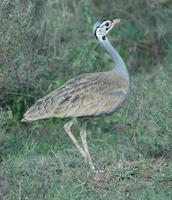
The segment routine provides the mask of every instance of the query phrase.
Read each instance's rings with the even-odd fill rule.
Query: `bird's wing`
[[[97,116],[98,115],[111,113],[117,109],[125,99],[127,91],[127,84],[121,79],[113,74],[109,72],[102,72],[100,73],[95,73],[83,74],[72,79],[67,82],[63,85],[46,96],[37,101],[25,114],[24,117],[27,120],[34,120],[44,118],[48,118],[54,116],[62,118],[67,117],[92,116],[91,115]]]

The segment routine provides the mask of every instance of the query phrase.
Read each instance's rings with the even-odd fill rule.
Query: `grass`
[[[106,178],[102,181],[94,180],[91,173],[76,149],[62,128],[63,121],[55,120],[44,120],[27,125],[19,125],[28,127],[28,133],[23,131],[4,134],[1,144],[1,160],[0,173],[1,196],[5,199],[105,199],[171,199],[172,195],[172,155],[172,132],[170,111],[171,99],[169,98],[170,84],[170,71],[159,66],[154,69],[152,73],[146,73],[131,77],[134,82],[128,102],[122,110],[112,116],[102,118],[92,119],[88,125],[88,133],[90,152],[97,168],[105,170],[106,174]],[[157,94],[161,91],[161,95],[157,99]]]
[[[172,97],[171,32],[170,28],[171,22],[171,4],[168,0],[157,3],[152,0],[148,6],[147,1],[139,2],[135,0],[126,4],[125,0],[112,2],[110,9],[104,0],[85,1],[81,0],[75,1],[10,1],[6,0],[1,2],[1,19],[2,24],[0,32],[1,47],[0,74],[0,197],[4,200],[22,199],[77,200],[125,199],[150,200],[158,199],[163,200],[172,199],[172,125],[171,121]],[[63,126],[68,120],[52,119],[38,121],[26,124],[20,122],[23,113],[31,104],[69,79],[84,72],[105,71],[111,66],[111,62],[92,36],[91,31],[92,25],[95,18],[105,17],[105,13],[114,16],[120,16],[123,20],[122,26],[111,34],[110,39],[115,45],[122,47],[118,49],[125,59],[131,75],[131,91],[127,102],[123,108],[112,116],[89,119],[87,128],[90,153],[97,169],[106,171],[103,181],[96,180],[65,132]],[[79,129],[81,121],[73,128],[79,141]],[[138,12],[141,5],[143,10]]]

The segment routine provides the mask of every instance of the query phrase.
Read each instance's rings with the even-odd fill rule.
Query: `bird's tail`
[[[29,120],[23,117],[21,120],[21,122],[30,122],[32,120]]]

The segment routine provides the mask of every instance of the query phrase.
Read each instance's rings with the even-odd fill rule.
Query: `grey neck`
[[[110,55],[112,59],[114,64],[114,68],[115,70],[129,81],[129,75],[125,64],[122,58],[119,54],[115,48],[113,48],[113,47],[109,41],[106,37],[102,38],[98,38],[100,43],[104,48]]]

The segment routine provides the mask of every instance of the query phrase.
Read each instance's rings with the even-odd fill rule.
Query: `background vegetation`
[[[172,77],[172,31],[171,27],[172,11],[172,0],[144,0],[140,1],[134,0],[62,0],[1,0],[0,5],[0,195],[1,199],[58,199],[62,200],[75,199],[97,199],[141,199],[172,199]],[[103,118],[91,119],[88,125],[88,136],[90,151],[97,168],[105,170],[107,178],[100,182],[93,179],[92,175],[79,154],[64,131],[63,126],[67,120],[51,119],[26,124],[20,122],[24,111],[38,99],[59,86],[69,79],[81,73],[103,71],[110,69],[111,61],[101,48],[92,35],[92,26],[95,21],[104,17],[119,17],[122,21],[121,25],[111,33],[110,39],[120,52],[127,64],[131,77],[131,93],[127,104],[118,112],[112,116]],[[76,133],[80,129],[76,127]]]

